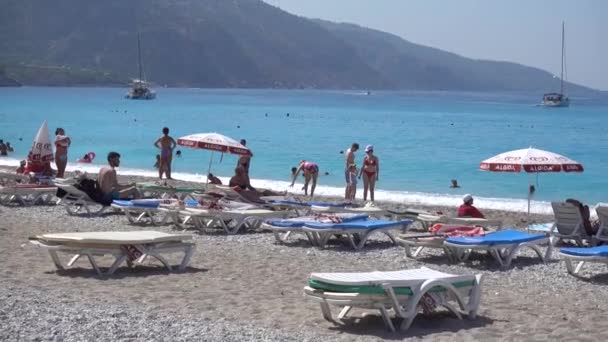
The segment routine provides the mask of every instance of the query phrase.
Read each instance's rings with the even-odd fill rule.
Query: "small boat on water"
[[[145,80],[141,56],[141,49],[140,36],[138,32],[138,62],[139,78],[133,80],[131,84],[131,88],[124,98],[131,99],[137,99],[150,100],[156,98],[156,93],[150,88]]]
[[[542,105],[548,107],[568,107],[570,103],[568,96],[564,94],[564,80],[565,58],[565,25],[562,21],[562,37],[561,60],[561,66],[560,87],[560,91],[558,92],[547,93],[543,95]]]

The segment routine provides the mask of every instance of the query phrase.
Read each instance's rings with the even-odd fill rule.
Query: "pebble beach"
[[[124,215],[110,212],[100,217],[69,216],[61,205],[39,206],[1,206],[0,214],[0,341],[359,341],[382,340],[484,341],[505,340],[511,341],[550,340],[605,341],[608,337],[608,322],[605,318],[608,306],[608,273],[605,265],[588,264],[579,279],[570,275],[554,253],[552,261],[542,264],[532,251],[522,251],[510,268],[502,269],[490,256],[474,253],[467,262],[452,264],[438,251],[428,250],[418,259],[406,258],[404,250],[379,235],[373,238],[361,252],[336,244],[322,250],[310,247],[303,236],[284,244],[277,244],[272,233],[260,230],[228,236],[221,230],[191,231],[197,248],[189,267],[183,272],[168,272],[153,260],[132,269],[122,267],[110,278],[97,277],[85,259],[79,260],[73,269],[57,272],[46,251],[28,243],[28,237],[53,232],[156,230],[170,233],[182,231],[168,225],[157,227],[130,225]],[[311,272],[336,272],[408,269],[423,266],[451,274],[484,274],[482,302],[477,318],[459,320],[444,311],[418,316],[409,330],[393,333],[387,331],[377,312],[354,311],[343,324],[336,325],[324,320],[318,305],[304,297],[302,290]],[[503,227],[524,227],[523,213],[500,211],[484,211],[487,217],[503,220]],[[413,207],[407,203],[379,202],[378,206],[395,210]],[[456,207],[415,207],[454,215]],[[533,215],[535,222],[550,222],[551,216]],[[121,176],[120,182],[154,180]],[[193,185],[175,181],[172,185]],[[112,260],[103,258],[101,262],[105,265]]]

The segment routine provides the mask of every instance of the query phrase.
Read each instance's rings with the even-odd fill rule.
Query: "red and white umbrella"
[[[198,149],[203,149],[225,153],[241,155],[250,155],[251,153],[249,149],[235,140],[229,137],[216,133],[198,133],[179,138],[176,144],[183,146]]]
[[[522,169],[529,173],[552,172],[584,172],[583,165],[562,155],[530,147],[531,148],[517,150],[506,152],[485,160],[481,162],[479,168],[484,171],[503,172],[520,172]]]
[[[35,137],[31,148],[28,154],[27,158],[28,162],[38,164],[50,162],[54,160],[52,145],[49,136],[48,126],[45,120],[42,125],[39,129]]]
[[[217,133],[199,133],[195,134],[189,135],[180,138],[176,141],[178,145],[197,149],[211,150],[212,152],[209,163],[208,174],[210,173],[213,159],[213,152],[217,152],[241,155],[252,155],[251,151],[245,146],[231,138]]]
[[[529,148],[505,152],[485,160],[481,162],[479,167],[481,171],[502,172],[512,172],[516,173],[523,170],[529,173],[537,173],[552,172],[584,172],[583,165],[571,159],[559,154],[530,147]],[[530,213],[530,200],[534,188],[530,185],[530,191],[528,195],[528,222]]]

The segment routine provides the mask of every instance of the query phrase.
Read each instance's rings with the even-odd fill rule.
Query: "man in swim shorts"
[[[163,135],[155,141],[154,146],[160,149],[160,162],[158,170],[159,170],[159,177],[161,180],[164,172],[167,179],[171,179],[171,164],[172,160],[173,150],[176,146],[176,141],[169,135],[169,128],[165,127],[162,129]]]
[[[359,144],[357,143],[353,143],[350,148],[346,150],[345,157],[346,161],[345,168],[345,178],[347,185],[345,192],[345,199],[349,199],[349,189],[348,185],[350,180],[350,174],[349,169],[350,165],[356,164],[355,161],[355,153],[359,148]]]
[[[109,165],[101,168],[99,172],[97,181],[104,198],[106,201],[110,202],[115,199],[132,199],[141,197],[140,193],[135,186],[135,184],[118,184],[117,175],[115,168],[120,165],[120,154],[116,152],[110,152],[107,157],[108,163]]]

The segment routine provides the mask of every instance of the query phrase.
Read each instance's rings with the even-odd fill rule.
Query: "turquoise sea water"
[[[580,174],[543,174],[539,175],[533,211],[547,212],[547,201],[576,197],[588,203],[608,202],[608,98],[573,98],[571,108],[549,109],[535,106],[540,100],[540,94],[427,92],[375,92],[368,96],[365,92],[351,91],[158,89],[158,98],[149,102],[123,99],[126,88],[0,88],[0,138],[13,144],[17,151],[9,158],[0,159],[0,164],[14,165],[26,155],[35,134],[43,120],[47,120],[52,134],[56,127],[64,127],[74,143],[69,151],[71,163],[90,150],[98,154],[94,164],[102,164],[108,151],[115,150],[122,154],[121,174],[154,174],[153,164],[157,152],[152,145],[164,126],[169,126],[173,137],[202,132],[218,132],[237,139],[245,138],[253,152],[251,175],[254,184],[285,190],[290,176],[290,168],[303,158],[318,163],[322,173],[330,172],[319,179],[318,194],[342,194],[344,155],[339,153],[356,141],[362,146],[373,144],[382,164],[377,199],[456,205],[463,193],[475,194],[479,207],[525,210],[528,181],[537,182],[536,175],[481,172],[478,168],[480,161],[502,152],[531,146],[563,154],[584,164],[585,172]],[[184,157],[173,159],[176,178],[196,180],[206,173],[210,152],[181,148]],[[220,176],[229,177],[236,162],[236,156],[215,154],[212,171]],[[96,170],[98,166],[72,163],[71,167]],[[461,189],[449,189],[451,178],[458,179]],[[358,152],[356,161],[361,162],[364,153]]]

